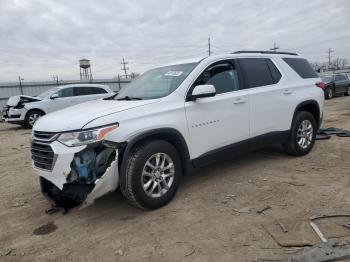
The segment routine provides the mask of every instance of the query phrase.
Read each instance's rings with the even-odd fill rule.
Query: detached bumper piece
[[[116,189],[119,181],[118,170],[118,149],[109,144],[101,142],[85,146],[73,147],[67,147],[55,140],[51,143],[50,139],[55,139],[54,135],[34,133],[34,140],[32,144],[32,153],[33,165],[39,174],[42,193],[46,196],[55,207],[61,207],[67,209],[83,204],[83,206],[92,204],[96,198],[100,197]],[[41,141],[35,140],[36,136]]]
[[[10,107],[7,106],[3,107],[2,112],[2,118],[8,118],[8,114],[9,108]]]

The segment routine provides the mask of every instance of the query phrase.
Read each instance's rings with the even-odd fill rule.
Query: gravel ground
[[[306,219],[313,215],[325,213],[349,213],[350,193],[350,138],[333,137],[328,140],[316,142],[314,149],[309,155],[297,158],[288,156],[278,147],[259,151],[241,156],[231,161],[221,162],[196,171],[193,175],[184,180],[176,196],[170,204],[158,210],[152,211],[143,211],[128,205],[119,191],[102,198],[93,205],[84,209],[74,209],[65,215],[58,213],[48,216],[45,212],[49,205],[40,192],[37,176],[31,167],[30,144],[30,131],[16,126],[0,123],[0,156],[1,178],[0,203],[0,261],[215,261],[277,261],[288,256],[290,249],[280,247],[260,225],[282,219]],[[350,130],[350,97],[339,97],[326,102],[325,116],[323,127],[337,127]],[[267,206],[272,207],[259,215],[256,211]]]

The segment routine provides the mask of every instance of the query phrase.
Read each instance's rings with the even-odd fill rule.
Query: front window
[[[52,88],[48,90],[45,91],[37,96],[39,98],[44,98],[49,97],[57,91],[59,90],[59,87],[55,87],[53,88]]]
[[[148,71],[140,76],[127,86],[120,91],[116,98],[117,99],[152,99],[164,97],[168,95],[178,88],[180,85],[195,67],[198,63],[189,63],[187,64],[182,64],[163,67],[152,69]]]
[[[239,90],[239,84],[237,72],[234,68],[230,62],[222,62],[218,63],[215,63],[205,70],[198,78],[195,82],[193,86],[202,85],[212,85],[216,88],[216,93],[219,94]]]
[[[73,95],[73,88],[66,88],[59,90],[57,93],[58,97],[61,98],[68,97],[72,97]]]

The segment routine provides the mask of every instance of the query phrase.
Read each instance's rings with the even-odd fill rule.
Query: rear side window
[[[335,78],[336,82],[337,81],[345,80],[346,79],[344,75],[336,75]]]
[[[248,85],[249,88],[257,87],[261,86],[270,85],[276,83],[281,77],[277,68],[273,65],[271,61],[270,60],[272,70],[274,70],[275,78],[275,80],[273,79],[271,70],[270,69],[268,65],[267,59],[263,58],[241,58],[243,59],[238,59],[245,75],[246,81]]]
[[[92,95],[96,94],[100,94],[107,93],[107,91],[101,88],[95,87],[76,87],[74,88],[75,94],[73,95],[77,96]]]
[[[103,94],[108,92],[106,90],[102,88],[92,87],[94,91],[94,94]]]
[[[305,79],[310,78],[317,78],[318,76],[314,70],[312,68],[306,59],[298,58],[283,58],[284,61],[301,77]]]

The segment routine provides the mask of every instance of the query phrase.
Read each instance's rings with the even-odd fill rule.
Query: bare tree
[[[347,61],[349,60],[345,58],[341,58],[341,63],[340,64],[342,69],[345,69],[347,66],[349,61]]]
[[[133,73],[129,73],[131,74],[129,75],[131,79],[134,79],[138,77],[139,75],[140,77],[140,74],[135,72],[131,72]]]
[[[335,58],[332,62],[332,67],[336,70],[340,70],[346,68],[347,64],[348,64],[348,60],[345,58]]]
[[[316,71],[319,72],[321,68],[321,64],[319,62],[315,61],[314,62],[310,62],[311,67]]]

